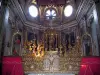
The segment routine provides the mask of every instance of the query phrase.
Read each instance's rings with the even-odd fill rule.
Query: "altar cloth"
[[[24,71],[22,65],[22,61],[21,57],[17,57],[9,56],[4,56],[2,59],[2,75],[24,75]]]
[[[100,75],[100,57],[96,57],[90,56],[92,57],[83,57],[81,61],[81,64],[80,67],[81,65],[79,75]]]

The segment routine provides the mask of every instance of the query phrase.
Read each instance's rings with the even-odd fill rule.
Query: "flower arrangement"
[[[30,42],[26,42],[24,45],[24,48],[32,53],[33,56],[38,57],[43,57],[44,55],[44,48],[43,44],[41,44],[35,45],[37,44],[33,41],[28,41]]]

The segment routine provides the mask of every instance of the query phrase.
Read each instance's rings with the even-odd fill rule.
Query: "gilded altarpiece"
[[[47,34],[50,36],[49,38],[51,38],[52,35],[52,38],[54,38],[53,35],[56,36],[56,35],[59,36],[58,39],[58,41],[56,39],[56,44],[55,46],[44,46],[48,44],[44,44],[42,45],[42,49],[44,49],[44,50],[43,54],[44,53],[41,57],[41,54],[34,55],[34,54],[30,52],[31,53],[26,52],[25,54],[25,52],[22,54],[23,62],[24,69],[25,73],[39,73],[37,74],[42,73],[65,73],[78,74],[80,65],[81,57],[82,57],[81,46],[81,39],[79,37],[77,38],[76,39],[75,45],[73,46],[72,47],[69,43],[69,50],[67,51],[66,52],[65,45],[63,46],[59,44],[57,44],[57,42],[61,40],[60,38],[61,35],[60,34],[51,32],[51,34]],[[64,52],[62,55],[62,49],[64,47]],[[51,43],[53,42],[52,40],[48,43],[52,45]],[[45,38],[44,36],[45,40],[47,40],[46,36]],[[49,47],[49,50],[47,50],[48,49],[47,47]],[[45,35],[47,36],[46,32]],[[38,52],[38,47],[37,50]],[[45,43],[47,43],[46,41]],[[46,47],[46,49],[45,48]]]

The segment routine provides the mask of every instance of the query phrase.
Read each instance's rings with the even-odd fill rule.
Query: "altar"
[[[47,74],[55,74],[59,75],[57,74],[61,75],[59,74],[63,75],[61,74],[66,75],[64,74],[70,75],[74,75],[79,73],[79,67],[81,59],[81,53],[73,49],[74,50],[69,51],[71,52],[66,52],[66,55],[65,56],[61,55],[58,54],[58,51],[49,51],[45,52],[44,56],[39,58],[40,57],[37,57],[35,58],[29,55],[30,56],[22,56],[23,62],[23,66],[25,74],[32,75],[37,74],[41,75],[40,74],[46,75]]]
[[[77,38],[75,43],[74,35],[71,33],[70,35],[64,34],[63,34],[59,31],[52,29],[47,29],[49,30],[44,30],[46,31],[36,33],[26,32],[25,40],[22,43],[21,36],[17,35],[14,38],[12,44],[15,44],[13,45],[12,46],[12,51],[14,51],[13,55],[15,56],[20,55],[22,58],[22,63],[25,75],[26,74],[78,74],[80,65],[80,63],[82,55],[82,51],[80,50],[81,44],[80,38]],[[17,40],[16,38],[17,36]],[[17,48],[18,46],[18,50]],[[21,39],[18,39],[19,38]]]
[[[76,75],[74,74],[69,74],[65,73],[67,74],[61,73],[54,73],[42,74],[33,74],[35,73],[31,74],[31,73],[27,75]]]

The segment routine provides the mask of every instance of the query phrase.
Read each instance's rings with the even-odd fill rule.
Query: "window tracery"
[[[46,14],[45,15],[47,19],[52,19],[56,18],[57,14],[55,10],[52,8],[47,10],[46,9]]]

